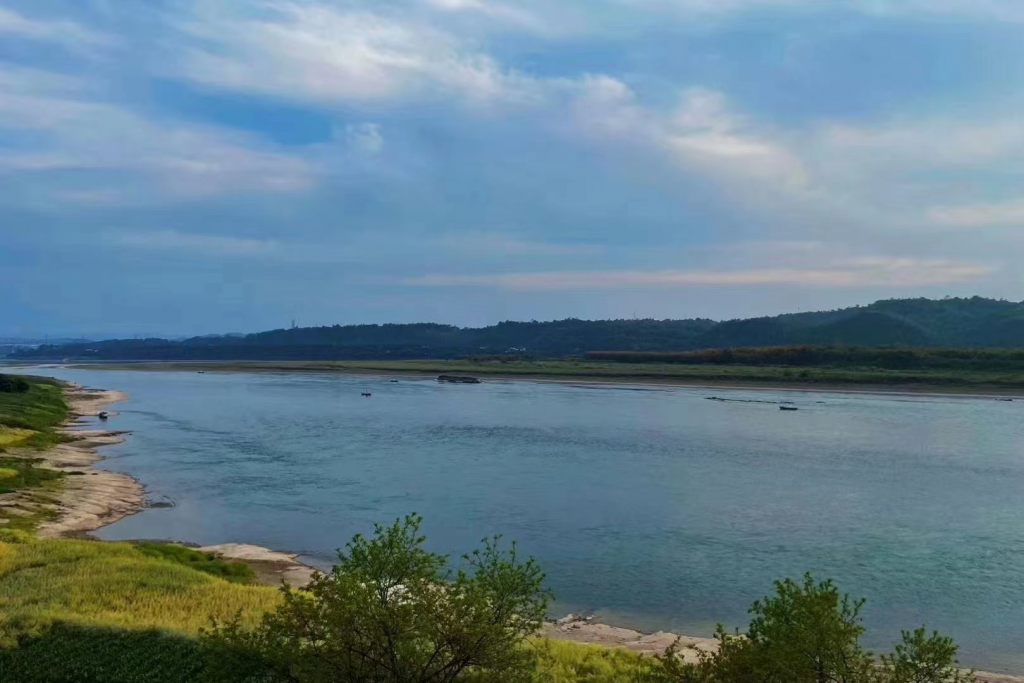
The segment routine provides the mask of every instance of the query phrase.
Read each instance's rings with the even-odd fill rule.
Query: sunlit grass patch
[[[17,445],[37,433],[33,430],[25,429],[11,428],[0,426],[0,447]]]
[[[7,493],[19,490],[42,487],[51,485],[63,477],[61,472],[37,466],[38,460],[23,458],[0,458],[0,493]]]
[[[134,544],[141,553],[147,556],[163,559],[183,565],[195,570],[218,577],[233,583],[252,584],[256,583],[257,575],[249,565],[239,562],[232,562],[217,558],[212,554],[177,544],[142,541]]]
[[[213,619],[228,620],[240,611],[245,622],[255,622],[261,614],[277,604],[280,595],[274,588],[233,583],[164,558],[147,555],[132,544],[65,540],[37,540],[11,537],[0,532],[0,625],[17,632],[33,631],[57,622],[128,629],[163,629],[193,635]],[[18,542],[3,542],[4,537]]]

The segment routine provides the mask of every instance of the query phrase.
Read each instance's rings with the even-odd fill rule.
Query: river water
[[[926,624],[954,636],[962,647],[962,662],[987,670],[1024,672],[1024,404],[980,399],[502,382],[455,386],[424,379],[306,374],[238,374],[65,370],[47,372],[88,386],[126,390],[131,397],[109,427],[134,431],[124,444],[106,449],[105,467],[139,477],[155,500],[173,501],[175,508],[147,510],[99,532],[104,539],[166,538],[199,543],[245,542],[298,553],[325,567],[350,536],[413,511],[423,514],[431,549],[454,553],[467,552],[483,537],[500,532],[540,559],[558,599],[556,612],[592,609],[613,623],[645,629],[709,635],[716,622],[742,626],[750,602],[770,591],[773,579],[813,572],[868,600],[865,612],[872,647],[886,648],[902,629]],[[782,413],[775,404],[706,401],[710,395],[749,400],[794,400],[800,411]]]

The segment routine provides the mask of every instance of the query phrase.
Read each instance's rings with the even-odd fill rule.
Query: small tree
[[[904,633],[902,642],[891,655],[883,655],[880,662],[859,644],[864,631],[860,615],[864,602],[840,593],[831,581],[817,582],[808,574],[801,584],[789,579],[776,582],[776,594],[754,602],[751,609],[752,619],[747,634],[727,633],[720,625],[716,634],[719,646],[716,652],[698,652],[696,663],[685,663],[679,655],[678,643],[658,658],[652,676],[653,680],[680,683],[974,683],[974,675],[957,669],[956,647],[951,639],[935,633],[928,637],[924,628]]]
[[[904,631],[902,635],[902,642],[895,647],[892,654],[882,656],[882,672],[881,677],[884,683],[971,683],[976,680],[972,672],[967,672],[960,669],[956,658],[958,649],[952,639],[935,632],[929,636],[925,628],[921,627],[912,632]]]
[[[338,563],[329,574],[318,574],[305,590],[282,589],[284,602],[276,611],[265,616],[256,630],[245,630],[238,620],[203,633],[209,654],[209,677],[214,680],[294,681],[300,683],[328,681],[438,683],[461,680],[470,670],[508,681],[529,677],[535,658],[524,645],[525,638],[536,633],[546,613],[549,595],[542,587],[544,576],[533,558],[520,562],[514,542],[508,552],[500,549],[500,536],[483,541],[483,547],[464,557],[466,568],[453,572],[446,557],[425,551],[420,533],[422,518],[414,514],[387,527],[377,526],[374,539],[357,536],[338,555]]]

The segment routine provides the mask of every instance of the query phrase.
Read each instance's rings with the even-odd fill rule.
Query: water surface
[[[438,385],[435,381],[340,375],[179,373],[58,370],[52,374],[90,386],[125,390],[132,396],[109,426],[135,432],[126,443],[105,450],[108,468],[130,473],[145,483],[153,499],[174,501],[176,508],[147,510],[101,531],[105,539],[170,538],[199,543],[243,542],[299,552],[316,563],[329,564],[335,550],[354,534],[413,511],[423,514],[432,549],[464,553],[486,535],[503,533],[541,560],[559,600],[557,610],[593,609],[622,625],[708,635],[716,622],[744,625],[748,603],[770,590],[772,579],[810,572],[836,579],[843,588],[869,600],[865,613],[877,648],[885,647],[904,629],[925,623],[957,638],[965,663],[990,670],[1024,670],[1024,404],[977,399],[626,387],[594,387],[524,382],[492,382],[475,386]],[[795,401],[801,411],[783,413],[773,404],[708,402],[706,396]]]

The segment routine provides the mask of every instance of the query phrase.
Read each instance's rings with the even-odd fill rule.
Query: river
[[[957,638],[965,664],[995,671],[1024,671],[1024,403],[948,397],[888,396],[760,390],[740,391],[495,381],[479,385],[442,385],[429,379],[334,375],[52,370],[46,373],[93,387],[122,389],[132,396],[108,426],[134,432],[124,444],[106,449],[104,467],[132,474],[145,484],[153,500],[173,502],[174,508],[151,508],[98,532],[103,539],[167,538],[204,544],[245,542],[298,553],[324,567],[350,536],[414,511],[422,514],[432,550],[465,553],[487,535],[502,533],[541,561],[558,599],[556,612],[592,609],[613,624],[707,636],[717,622],[743,626],[750,601],[770,591],[773,579],[811,571],[868,600],[864,613],[872,634],[868,645],[886,649],[901,629],[927,624]],[[795,402],[800,411],[783,412],[774,404],[708,401],[711,394],[734,399]]]

